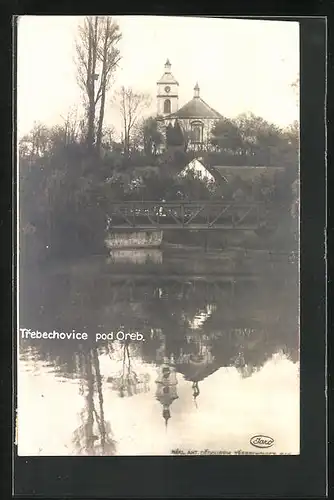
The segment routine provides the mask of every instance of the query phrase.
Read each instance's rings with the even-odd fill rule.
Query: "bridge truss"
[[[255,230],[266,226],[268,222],[268,211],[266,205],[258,202],[244,203],[213,201],[202,201],[183,202],[137,201],[110,202],[108,212],[110,229],[124,229],[150,230],[155,229],[160,230],[164,229],[193,230],[219,230],[226,229]]]

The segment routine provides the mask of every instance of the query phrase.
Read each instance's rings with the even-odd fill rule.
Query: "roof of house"
[[[197,158],[193,158],[184,168],[200,166],[206,168],[203,162],[203,159],[201,162],[201,159]]]
[[[266,166],[253,166],[249,165],[249,166],[245,165],[241,166],[237,165],[214,165],[210,168],[212,168],[218,171],[225,171],[228,169],[240,170],[244,170],[255,169],[260,172],[261,170],[265,171],[266,170],[279,170],[283,171],[286,167]]]
[[[208,105],[201,97],[195,97],[183,106],[177,111],[169,116],[171,118],[192,119],[190,118],[197,119],[206,118],[217,119],[221,119],[222,115]]]
[[[199,169],[203,171],[204,169],[206,172],[206,174],[203,174],[207,177],[215,178],[214,174],[210,171],[210,168],[204,165],[203,161],[197,158],[192,159],[187,165],[185,165],[179,173],[180,176],[183,176],[190,171]]]
[[[245,179],[247,178],[249,179],[257,177],[261,177],[263,175],[274,177],[279,173],[283,173],[286,167],[264,166],[223,166],[215,165],[210,167],[210,172],[217,172],[218,175],[226,179],[230,176],[240,176]]]

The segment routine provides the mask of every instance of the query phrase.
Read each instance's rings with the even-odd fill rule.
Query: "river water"
[[[171,248],[160,250],[115,251],[109,258],[100,256],[68,263],[55,263],[44,269],[21,269],[19,280],[19,327],[42,332],[86,332],[85,340],[53,338],[22,338],[23,329],[18,331],[18,385],[17,438],[19,455],[131,455],[288,453],[299,454],[299,339],[298,316],[298,266],[295,258],[283,253],[274,255],[264,251],[244,251],[237,249],[204,252],[200,249]],[[122,339],[126,333],[133,333],[130,339]],[[102,334],[109,334],[110,340],[104,340]]]

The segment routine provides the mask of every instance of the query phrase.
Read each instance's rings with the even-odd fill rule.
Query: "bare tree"
[[[111,76],[116,69],[121,58],[117,45],[121,38],[118,24],[112,20],[111,16],[87,16],[82,26],[79,26],[79,34],[76,49],[77,56],[76,60],[77,66],[77,75],[78,83],[83,93],[87,116],[87,130],[86,137],[87,145],[91,150],[95,142],[98,149],[101,144],[106,97],[111,81]]]
[[[50,131],[46,126],[39,122],[35,122],[33,127],[31,131],[20,139],[19,147],[22,154],[33,156],[43,156],[47,150],[49,146],[49,139]]]
[[[138,120],[142,118],[144,110],[148,108],[151,102],[149,96],[144,93],[134,91],[133,89],[122,86],[120,90],[116,94],[116,98],[119,108],[122,120],[124,152],[128,157],[131,149],[131,142],[133,134],[135,131]]]
[[[80,120],[78,117],[78,112],[76,106],[75,108],[70,109],[65,117],[61,116],[63,123],[61,127],[60,127],[63,132],[64,138],[65,145],[77,142],[81,139]]]
[[[102,24],[103,30],[103,37],[102,46],[98,53],[99,60],[102,66],[101,71],[101,79],[99,89],[96,97],[101,100],[97,134],[97,147],[100,147],[103,133],[103,125],[106,97],[106,93],[109,88],[111,80],[111,77],[121,58],[120,53],[116,45],[121,40],[121,34],[119,31],[119,26],[109,17],[105,17]]]
[[[102,144],[106,147],[111,148],[114,141],[115,133],[115,128],[112,126],[104,126],[102,130]]]

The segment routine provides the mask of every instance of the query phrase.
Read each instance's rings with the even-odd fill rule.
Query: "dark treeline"
[[[37,257],[39,261],[48,255],[59,256],[89,254],[103,251],[109,200],[141,199],[156,200],[231,198],[237,189],[261,199],[289,204],[291,200],[289,187],[296,177],[298,165],[298,127],[296,123],[284,130],[256,116],[243,114],[235,119],[223,119],[213,127],[210,141],[198,153],[189,149],[189,138],[184,135],[179,124],[165,128],[159,117],[142,118],[149,103],[149,97],[130,88],[123,87],[114,94],[113,105],[117,106],[122,125],[121,139],[117,138],[112,125],[106,123],[105,112],[111,101],[107,99],[113,75],[121,58],[118,43],[122,36],[118,25],[108,16],[86,17],[79,29],[77,44],[77,75],[82,94],[84,114],[78,119],[70,114],[62,125],[50,127],[36,123],[30,133],[21,138],[19,145],[20,221],[20,242],[23,258]],[[177,175],[195,156],[200,157],[209,171],[214,165],[243,166],[261,165],[286,167],[286,175],[278,182],[262,178],[256,189],[248,182],[237,178],[227,186],[219,181],[208,183],[191,174],[181,177]]]
[[[228,149],[229,137],[213,136],[212,141],[217,143],[215,152],[202,152],[203,163],[210,169],[211,165],[250,165],[258,163],[258,155],[266,156],[273,147],[273,156],[280,157],[279,147],[282,147],[282,162],[285,157],[286,174],[277,182],[264,177],[257,183],[255,192],[252,181],[241,180],[238,176],[227,184],[219,182],[208,183],[190,173],[181,178],[177,175],[194,157],[196,153],[175,147],[167,149],[170,153],[166,160],[166,153],[158,153],[156,145],[149,150],[147,144],[152,145],[156,139],[154,128],[147,128],[154,120],[144,122],[140,139],[129,154],[125,154],[123,143],[106,143],[98,153],[88,154],[86,140],[79,123],[67,121],[64,125],[48,128],[39,124],[20,142],[20,225],[23,243],[27,238],[37,244],[32,249],[32,253],[37,252],[37,245],[56,254],[76,252],[80,249],[88,253],[102,249],[109,200],[139,200],[167,200],[186,199],[231,198],[240,186],[243,192],[257,199],[291,203],[291,185],[296,175],[298,154],[297,129],[280,133],[276,146],[260,147],[254,143],[246,150],[246,143],[233,153]],[[223,125],[218,123],[213,132],[220,132]]]

